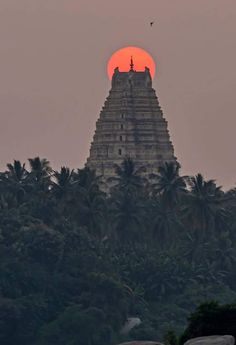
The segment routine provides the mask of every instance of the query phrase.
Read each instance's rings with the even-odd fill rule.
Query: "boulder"
[[[147,341],[130,341],[132,342],[128,342],[120,344],[118,345],[163,345],[163,344],[159,342]]]
[[[212,336],[207,336],[203,337],[193,338],[184,343],[184,345],[234,345],[235,341],[235,340],[233,336],[229,335],[219,336],[216,335]]]

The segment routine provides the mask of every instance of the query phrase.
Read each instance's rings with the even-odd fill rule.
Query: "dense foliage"
[[[222,303],[231,303],[236,300],[236,274],[235,270],[236,252],[236,190],[225,192],[212,180],[205,180],[201,174],[192,177],[180,176],[178,164],[166,164],[160,168],[159,174],[150,176],[148,180],[143,177],[142,169],[137,169],[131,159],[126,159],[120,167],[116,167],[117,176],[109,181],[113,186],[107,194],[108,188],[89,168],[72,171],[64,166],[58,171],[53,171],[47,160],[37,157],[29,160],[29,168],[17,161],[7,165],[7,171],[0,173],[0,343],[4,345],[52,345],[56,344],[75,345],[89,345],[112,344],[128,338],[119,334],[128,316],[138,316],[142,321],[141,325],[132,330],[129,337],[133,339],[161,340],[168,331],[172,329],[179,334],[184,330],[189,313],[200,303],[214,299]]]
[[[209,302],[200,305],[195,312],[190,315],[189,320],[189,324],[183,335],[180,338],[180,344],[182,344],[187,340],[194,337],[214,335],[226,335],[226,334],[234,336],[236,339],[236,304],[224,305],[220,305],[216,302]]]

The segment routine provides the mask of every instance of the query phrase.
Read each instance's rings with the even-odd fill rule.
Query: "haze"
[[[236,116],[236,46],[235,42],[236,28],[236,0],[177,0],[120,1],[102,0],[96,1],[71,0],[0,0],[0,169],[4,170],[7,163],[15,159],[25,161],[30,157],[40,156],[49,160],[55,169],[63,165],[73,168],[83,167],[89,153],[89,149],[98,116],[110,88],[110,84],[106,72],[107,61],[115,50],[128,45],[138,46],[150,52],[157,63],[157,71],[153,84],[167,120],[176,155],[182,166],[182,174],[204,173],[205,178],[214,178],[226,188],[234,187],[236,180],[235,138]],[[150,21],[155,21],[153,27],[148,26]]]

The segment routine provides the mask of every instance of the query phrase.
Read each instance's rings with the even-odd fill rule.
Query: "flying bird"
[[[153,21],[151,22],[150,23],[151,28],[152,27],[154,23],[154,21]]]

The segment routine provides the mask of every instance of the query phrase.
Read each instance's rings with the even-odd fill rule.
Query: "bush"
[[[68,344],[73,345],[77,345],[79,340],[79,345],[85,345],[89,344],[94,345],[102,345],[111,341],[112,337],[112,330],[110,326],[106,323],[104,313],[100,310],[96,308],[90,308],[86,310],[81,310],[80,306],[74,305],[76,306],[68,307],[58,318],[58,319],[48,324],[42,330],[39,344],[46,345],[55,345],[53,344],[61,345]]]
[[[220,305],[216,302],[212,301],[213,302],[209,302],[201,304],[194,313],[192,313],[189,319],[189,324],[185,331],[180,339],[180,345],[186,341],[191,338],[203,336],[218,335],[223,335],[228,334],[236,337],[236,304],[226,305]]]

